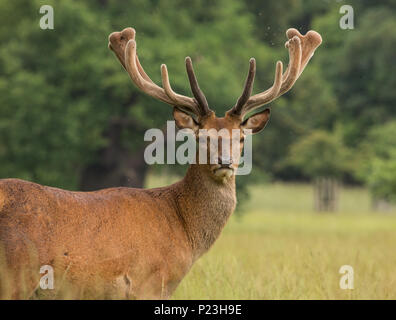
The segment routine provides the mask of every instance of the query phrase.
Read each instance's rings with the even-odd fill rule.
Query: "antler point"
[[[295,36],[300,36],[298,37],[302,36],[300,32],[295,28],[290,28],[286,31],[286,35],[288,39],[290,39],[294,37]]]
[[[129,46],[136,47],[136,41],[132,39],[128,41],[126,47],[127,49]]]
[[[319,46],[322,42],[322,38],[321,35],[317,32],[313,30],[311,30],[307,32],[306,36],[310,38],[316,42],[317,42]]]

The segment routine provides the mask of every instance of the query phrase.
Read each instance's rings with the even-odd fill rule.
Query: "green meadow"
[[[396,212],[372,212],[370,197],[366,189],[356,188],[342,188],[340,195],[339,211],[335,213],[317,213],[313,211],[313,192],[310,185],[277,183],[251,187],[252,198],[244,207],[242,215],[233,216],[221,236],[209,252],[198,261],[173,295],[173,299],[396,299],[396,249]],[[352,266],[354,273],[353,289],[340,289],[340,282],[342,275],[338,272],[343,264]]]

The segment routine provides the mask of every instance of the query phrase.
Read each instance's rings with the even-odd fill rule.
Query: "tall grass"
[[[340,209],[338,213],[313,213],[312,208],[313,197],[311,187],[307,185],[274,184],[252,188],[252,200],[246,207],[247,212],[241,217],[233,217],[214,247],[203,257],[199,260],[174,294],[173,299],[396,299],[396,214],[383,214],[371,212],[370,198],[366,190],[358,188],[346,189],[341,190]],[[342,290],[339,284],[341,277],[339,270],[342,265],[351,265],[354,270],[354,290]]]
[[[313,196],[311,186],[302,184],[275,184],[251,186],[251,199],[244,207],[244,214],[232,217],[222,234],[211,250],[198,261],[173,295],[172,299],[396,299],[396,212],[384,214],[372,212],[369,195],[366,190],[359,188],[342,188],[339,211],[335,213],[313,213]],[[339,285],[341,275],[338,270],[344,265],[351,265],[354,270],[354,290],[342,290]],[[82,293],[69,290],[66,282],[55,296],[60,299],[77,299],[86,297]],[[2,263],[4,256],[0,261],[0,291],[6,290],[11,293],[9,279]],[[149,187],[171,184],[176,177],[157,177],[148,179]],[[44,294],[32,298],[47,298]],[[103,294],[97,298],[107,298]]]

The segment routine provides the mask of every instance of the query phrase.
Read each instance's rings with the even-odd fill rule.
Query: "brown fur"
[[[80,286],[93,286],[98,278],[108,282],[114,282],[119,278],[131,279],[131,288],[128,288],[129,295],[137,298],[166,298],[170,295],[198,257],[208,250],[218,236],[235,206],[235,189],[234,178],[226,184],[221,184],[207,177],[204,165],[192,165],[183,180],[168,187],[152,189],[114,188],[91,192],[72,192],[15,179],[5,179],[0,181],[1,198],[2,208],[0,214],[0,240],[6,252],[8,265],[15,271],[19,271],[18,266],[28,266],[38,272],[41,265],[57,265],[57,272],[67,272],[67,279]],[[34,265],[30,265],[29,256],[31,247],[37,250],[38,260]],[[127,284],[126,280],[120,287]]]

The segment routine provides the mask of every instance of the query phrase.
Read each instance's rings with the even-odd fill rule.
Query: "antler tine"
[[[143,77],[140,73],[136,61],[136,44],[135,40],[129,40],[126,46],[125,55],[125,65],[126,69],[132,80],[136,85],[140,89],[144,92],[162,101],[168,103],[172,103],[168,96],[164,93],[162,89],[153,83],[146,80]]]
[[[170,99],[175,103],[175,105],[183,107],[184,106],[191,106],[192,111],[197,114],[201,116],[201,111],[196,103],[193,98],[188,97],[175,93],[171,87],[170,83],[169,78],[167,67],[164,63],[163,65],[162,63],[161,68],[162,84],[165,92]]]
[[[296,80],[297,80],[301,63],[301,44],[299,38],[296,37],[290,40],[289,49],[289,65],[282,77],[283,66],[282,62],[278,61],[276,67],[275,78],[273,86],[262,93],[257,94],[251,97],[244,108],[243,113],[251,111],[261,106],[269,103],[274,100],[278,97],[286,92],[291,89]]]
[[[137,55],[136,56],[136,63],[138,70],[141,75],[145,80],[154,84],[154,83],[151,79],[146,73],[141,65],[141,64]]]
[[[294,84],[300,74],[301,60],[302,55],[301,42],[299,37],[295,36],[287,42],[286,46],[289,50],[289,64],[285,74],[282,79],[282,85],[279,92],[278,96],[279,96],[289,91]]]
[[[186,63],[186,68],[192,92],[203,114],[210,114],[211,112],[210,108],[209,107],[205,96],[201,90],[194,72],[192,62],[190,57],[186,57],[185,61]]]
[[[126,68],[132,80],[136,85],[140,89],[147,94],[157,99],[167,103],[174,106],[179,106],[186,107],[196,114],[199,110],[195,102],[192,98],[187,97],[179,95],[173,92],[170,86],[166,71],[165,73],[167,80],[165,82],[167,85],[168,92],[151,81],[147,81],[140,73],[138,67],[136,57],[136,44],[135,40],[129,40],[126,47],[125,60]]]
[[[131,28],[126,28],[120,32],[114,32],[110,34],[108,38],[109,42],[108,44],[108,48],[113,51],[120,62],[125,69],[126,69],[125,62],[125,51],[126,45],[129,40],[134,40],[135,38],[136,33],[135,29]]]
[[[109,49],[113,51],[120,62],[126,70],[125,61],[125,53],[126,45],[129,40],[135,40],[136,33],[135,29],[131,28],[126,28],[120,32],[114,32],[109,35],[109,43],[108,45]],[[141,65],[138,57],[136,54],[136,62],[139,72],[146,81],[153,82],[148,76]]]
[[[289,29],[286,33],[288,40],[285,45],[289,50],[289,64],[287,69],[282,76],[282,70],[283,64],[279,61],[277,62],[275,79],[272,87],[263,92],[250,97],[246,104],[242,107],[241,114],[244,115],[244,114],[270,102],[290,90],[303,71],[313,54],[315,50],[322,42],[321,36],[316,31],[310,31],[304,36],[299,33],[296,29]]]
[[[244,89],[241,96],[239,97],[235,106],[231,109],[231,113],[238,115],[241,115],[242,110],[244,106],[249,99],[251,95],[253,87],[256,71],[256,62],[254,58],[251,58],[249,62],[249,69],[247,77],[245,83]]]
[[[293,38],[295,36],[299,37],[301,41],[302,47],[302,56],[301,61],[300,74],[302,73],[310,59],[311,59],[317,47],[322,43],[322,39],[320,35],[320,34],[315,31],[311,30],[304,36],[297,30],[297,29],[291,28],[287,30],[286,34],[289,39]]]
[[[242,116],[251,110],[258,106],[268,103],[273,100],[277,97],[281,87],[282,83],[282,79],[283,65],[281,61],[277,61],[274,82],[272,87],[263,92],[250,97],[246,103],[244,104],[239,113],[235,113]]]

